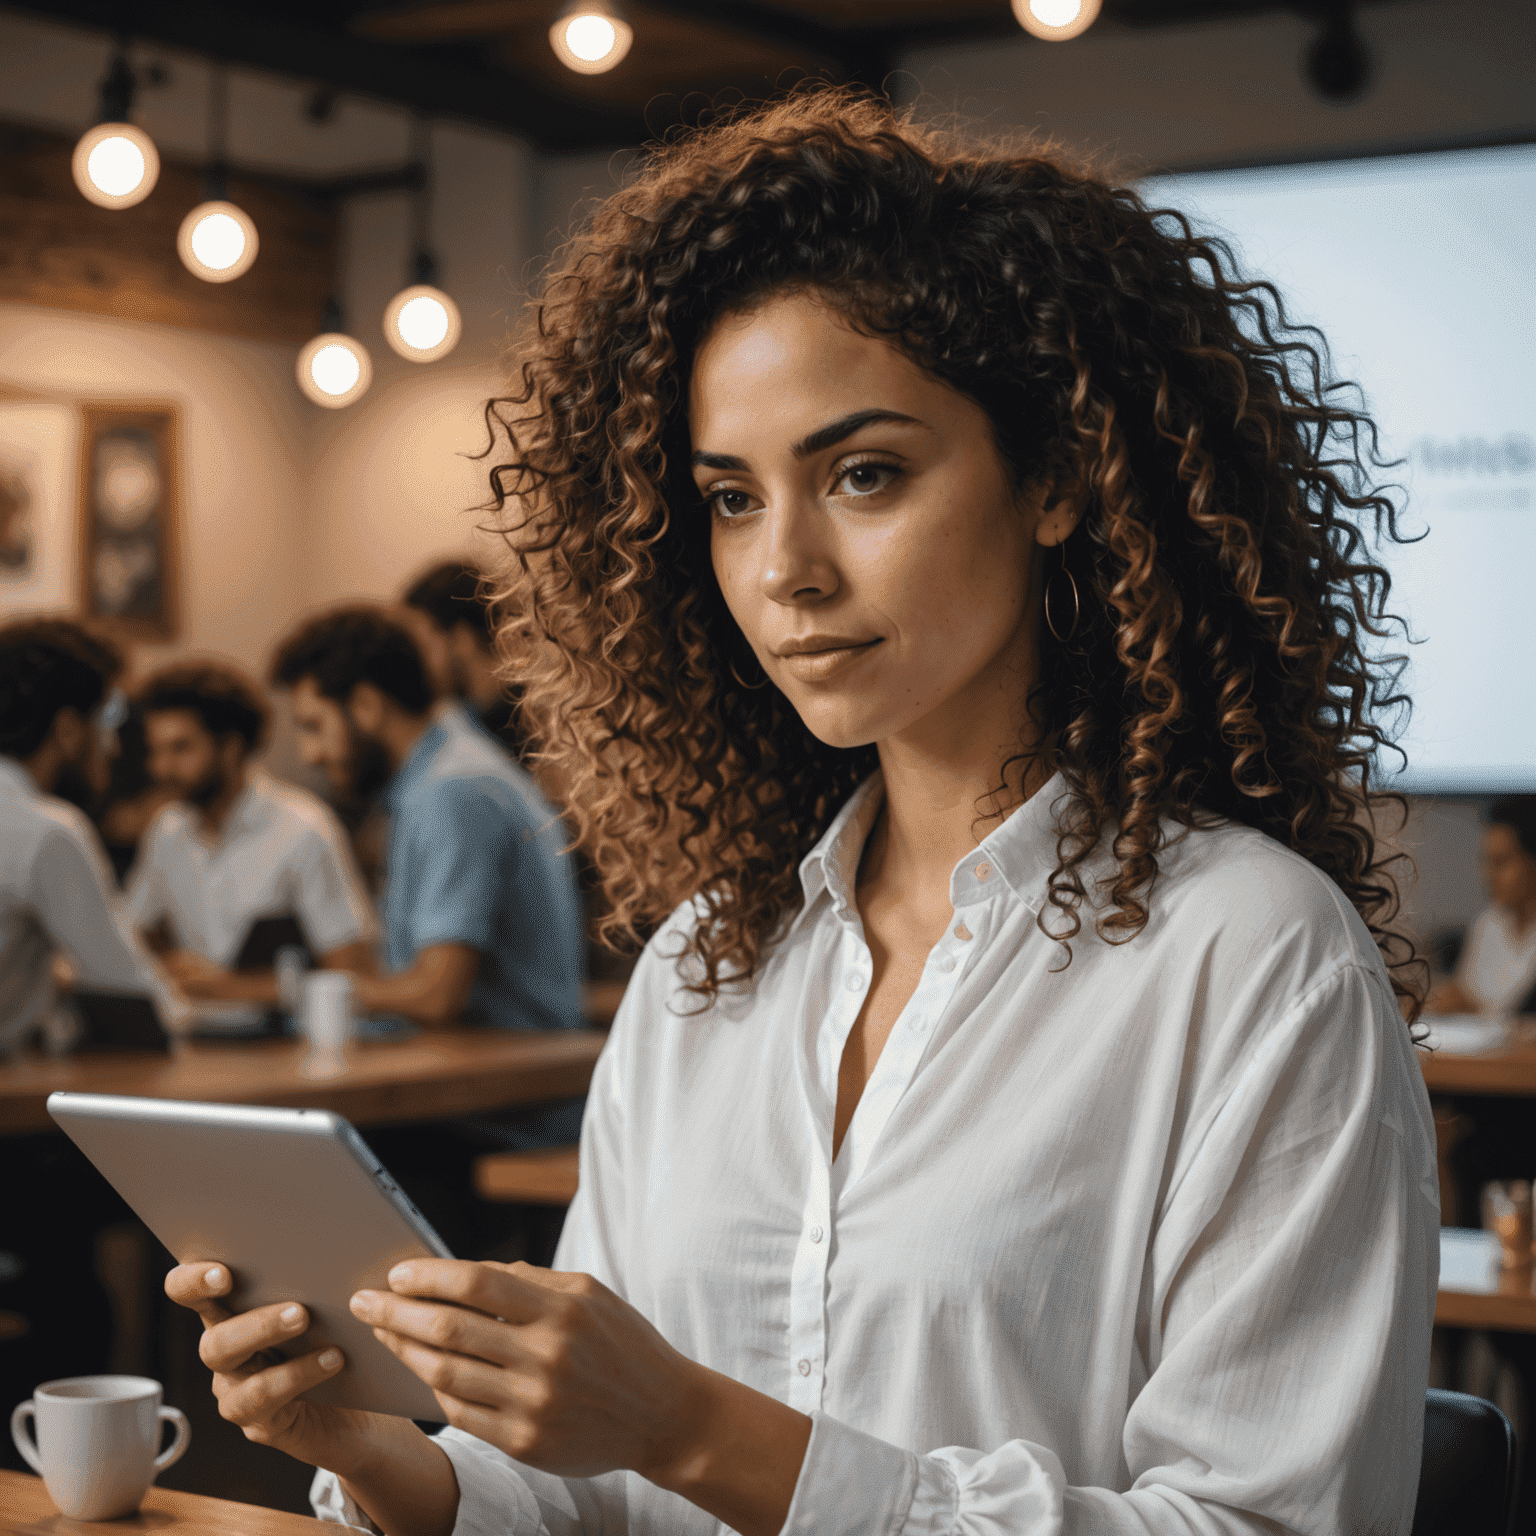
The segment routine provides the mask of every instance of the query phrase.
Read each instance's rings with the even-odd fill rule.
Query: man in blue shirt
[[[391,817],[383,908],[387,975],[358,977],[359,1001],[370,1010],[400,1013],[429,1029],[472,1023],[510,1028],[555,1029],[581,1027],[581,910],[563,826],[528,774],[481,734],[434,722],[432,690],[411,633],[382,610],[356,606],[313,619],[282,644],[273,667],[273,681],[290,689],[303,760],[324,768],[339,792],[365,790],[388,774],[385,803]]]
[[[390,819],[382,910],[387,971],[356,978],[359,1003],[370,1012],[400,1014],[429,1030],[468,1024],[515,1029],[561,1029],[582,1027],[582,919],[571,854],[564,851],[565,829],[528,774],[482,733],[435,720],[433,690],[410,630],[381,608],[355,605],[312,618],[282,643],[272,666],[272,681],[290,689],[301,758],[324,769],[338,793],[361,799],[382,789]],[[415,1128],[387,1150],[370,1134],[380,1157],[401,1177],[403,1164],[430,1162],[456,1198],[468,1199],[468,1174],[444,1148],[450,1141],[460,1152],[564,1144],[578,1140],[582,1099],[435,1127],[437,1150],[424,1160],[425,1128]]]

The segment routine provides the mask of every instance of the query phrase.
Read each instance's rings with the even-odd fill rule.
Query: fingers
[[[204,1363],[216,1372],[228,1374],[242,1371],[257,1357],[298,1337],[309,1325],[308,1313],[301,1305],[290,1303],[274,1303],[207,1325],[199,1345],[199,1353]]]
[[[174,1302],[197,1312],[207,1328],[223,1321],[232,1314],[214,1298],[228,1294],[232,1287],[231,1275],[225,1266],[202,1261],[179,1264],[167,1274],[164,1284],[165,1293]]]
[[[335,1375],[345,1364],[342,1352],[333,1346],[280,1363],[244,1377],[217,1376],[215,1385],[221,1417],[240,1426],[248,1439],[263,1441],[270,1439],[289,1406],[304,1392]]]
[[[497,1407],[506,1401],[509,1386],[516,1380],[503,1366],[434,1348],[383,1328],[373,1328],[374,1335],[414,1373],[440,1397],[449,1396],[465,1402]]]
[[[518,1265],[510,1268],[467,1261],[428,1258],[405,1261],[390,1271],[388,1278],[391,1293],[401,1296],[430,1297],[459,1304],[511,1322],[531,1322],[547,1314],[551,1308],[551,1286],[535,1282],[533,1274],[547,1275],[551,1272],[535,1272],[531,1266]],[[390,1293],[373,1292],[364,1294],[384,1296]]]
[[[465,1307],[428,1300],[419,1300],[387,1293],[364,1291],[353,1296],[350,1307],[354,1315],[375,1327],[439,1350],[492,1361],[500,1365],[515,1363],[526,1354],[518,1342],[517,1329],[505,1321]]]

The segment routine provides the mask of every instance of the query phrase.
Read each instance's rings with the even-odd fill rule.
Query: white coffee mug
[[[109,1520],[136,1511],[155,1476],[183,1456],[190,1441],[190,1426],[179,1409],[161,1406],[161,1383],[148,1378],[123,1375],[94,1375],[55,1380],[37,1387],[32,1398],[15,1406],[11,1420],[12,1437],[22,1456],[41,1477],[61,1514],[75,1520]],[[177,1427],[172,1446],[157,1455],[162,1425],[167,1420]],[[27,1417],[34,1418],[36,1444],[22,1429]]]

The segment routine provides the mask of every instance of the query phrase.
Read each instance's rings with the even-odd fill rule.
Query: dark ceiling
[[[630,145],[697,116],[715,98],[763,98],[807,75],[881,86],[905,48],[917,42],[1023,37],[1006,0],[637,0],[624,6],[636,34],[632,52],[610,73],[583,77],[564,69],[549,46],[548,29],[563,0],[268,0],[258,5],[202,0],[9,0],[7,8],[175,46],[221,59],[315,81],[317,87],[361,94],[518,133],[548,152]],[[1288,9],[1317,19],[1346,10],[1348,0],[1105,0],[1096,28],[1123,30]]]

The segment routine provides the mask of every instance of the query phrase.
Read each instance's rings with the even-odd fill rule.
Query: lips
[[[818,682],[827,679],[858,663],[879,646],[880,637],[863,641],[838,637],[810,637],[792,644],[802,648],[779,651],[781,665],[792,675],[804,681]]]

